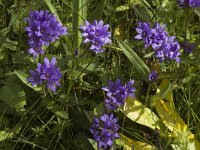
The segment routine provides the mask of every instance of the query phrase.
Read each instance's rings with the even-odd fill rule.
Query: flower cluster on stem
[[[180,46],[178,42],[174,39],[177,37],[173,36],[169,36],[167,31],[165,31],[165,26],[166,25],[162,26],[158,23],[155,23],[155,24],[152,29],[149,24],[150,23],[144,22],[139,22],[139,24],[136,30],[138,34],[135,38],[136,39],[143,40],[145,44],[144,48],[145,47],[146,48],[150,46],[152,47],[155,53],[155,57],[159,59],[160,62],[162,62],[165,60],[174,60],[177,62],[181,62],[180,57],[179,59],[180,54],[179,49],[180,51]]]
[[[37,10],[30,12],[29,18],[25,18],[25,19],[28,23],[28,25],[25,29],[26,32],[27,30],[28,36],[29,38],[28,43],[30,47],[28,51],[29,53],[33,55],[34,58],[41,54],[44,54],[43,45],[48,46],[49,44],[49,43],[53,42],[57,39],[59,39],[59,36],[62,35],[66,35],[67,33],[67,28],[62,26],[62,24],[58,21],[57,17],[47,11],[42,11],[44,10],[36,11]]]
[[[118,78],[115,82],[112,81],[108,81],[108,86],[103,87],[102,90],[104,90],[106,93],[106,98],[104,99],[105,105],[108,110],[115,110],[119,107],[125,104],[125,100],[128,96],[135,97],[134,92],[135,92],[135,88],[133,87],[134,81],[135,80],[131,80],[126,84],[124,86]]]
[[[56,65],[56,59],[57,58],[53,57],[50,62],[49,59],[45,57],[44,59],[44,63],[43,64],[37,63],[37,68],[34,70],[30,70],[31,78],[30,76],[27,80],[33,85],[31,86],[39,85],[43,84],[47,86],[46,87],[50,89],[51,91],[56,92],[56,86],[61,86],[61,83],[60,85],[59,81],[62,76],[61,71],[60,73],[60,68],[57,68]]]
[[[82,35],[84,39],[83,43],[88,43],[90,44],[90,48],[89,48],[92,52],[99,53],[104,52],[103,46],[107,44],[112,42],[110,38],[111,37],[111,33],[108,31],[109,27],[109,25],[107,24],[104,25],[103,20],[100,20],[99,23],[96,19],[93,23],[91,23],[86,20],[85,22],[85,26],[83,25],[80,26],[81,32],[82,30]]]
[[[94,139],[98,142],[98,148],[101,149],[101,148],[106,149],[112,146],[113,145],[113,141],[115,138],[119,138],[119,136],[117,132],[119,129],[119,125],[117,123],[118,118],[113,118],[113,114],[107,115],[109,114],[105,114],[99,118],[94,117],[93,123],[90,129],[91,133],[94,135]]]

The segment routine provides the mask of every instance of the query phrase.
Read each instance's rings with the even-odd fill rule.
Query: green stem
[[[186,8],[185,13],[186,11],[185,15],[186,13],[185,22],[185,38],[184,36],[185,39],[183,40],[187,41],[187,32],[189,20],[189,8]]]

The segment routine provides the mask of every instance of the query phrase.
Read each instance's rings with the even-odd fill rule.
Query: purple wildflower
[[[60,85],[59,81],[62,76],[61,71],[60,73],[60,68],[56,68],[56,59],[54,56],[51,61],[47,60],[49,59],[45,57],[44,59],[44,63],[43,64],[37,63],[37,68],[34,70],[30,70],[31,77],[30,77],[26,80],[32,83],[32,86],[36,85],[45,84],[47,88],[51,89],[54,93],[56,90],[56,86],[61,86],[61,83]]]
[[[195,49],[195,45],[186,41],[187,42],[184,42],[180,44],[183,49],[185,53],[193,53],[191,52]]]
[[[90,129],[91,133],[94,135],[94,139],[98,142],[98,148],[101,149],[101,148],[105,149],[110,148],[113,144],[113,142],[115,138],[119,138],[119,134],[117,132],[119,129],[119,125],[117,123],[118,119],[117,118],[113,118],[113,114],[110,115],[110,116],[107,114],[105,114],[99,118],[94,118],[93,123]]]
[[[134,37],[136,38],[134,39],[140,39],[141,40],[142,39],[145,43],[145,48],[146,48],[152,44],[151,36],[150,27],[149,23],[143,22],[139,22],[139,24],[137,28],[136,29],[137,33],[138,31],[138,35]]]
[[[136,29],[139,34],[134,38],[138,39],[142,39],[144,41],[145,45],[144,47],[147,48],[145,47],[151,46],[155,52],[155,57],[159,59],[160,62],[162,62],[166,59],[167,60],[174,60],[178,62],[180,62],[181,61],[179,57],[180,56],[179,49],[180,51],[180,46],[178,42],[176,41],[175,40],[175,36],[170,37],[165,29],[166,26],[165,25],[161,26],[159,23],[155,23],[155,24],[152,29],[147,22],[145,23],[139,22],[139,26]]]
[[[85,27],[84,25],[79,26],[82,31],[82,35],[84,39],[83,43],[90,43],[90,50],[93,52],[97,53],[104,52],[103,46],[107,44],[112,42],[110,38],[111,37],[111,33],[108,31],[109,27],[109,25],[108,24],[104,25],[102,20],[101,19],[98,23],[96,19],[91,25],[86,19],[85,23]]]
[[[166,27],[165,25],[161,26],[159,23],[155,23],[154,27],[151,29],[152,37],[151,35],[152,41],[152,48],[155,50],[159,49],[164,43],[167,38],[168,40],[168,34],[165,30],[165,26]]]
[[[156,81],[158,77],[158,76],[155,70],[153,70],[149,75],[149,81]]]
[[[178,3],[179,7],[183,8],[186,7],[192,7],[193,8],[200,7],[200,1],[198,0],[178,0]]]
[[[106,108],[111,110],[115,110],[122,105],[126,104],[125,103],[125,100],[128,96],[135,97],[134,92],[135,92],[135,88],[133,87],[134,81],[135,80],[130,80],[126,85],[122,85],[121,81],[119,79],[114,82],[110,81],[108,81],[108,86],[102,88],[106,93],[107,91],[106,96],[106,98],[104,100]]]
[[[30,14],[29,18],[25,18],[25,19],[28,23],[28,27],[25,28],[25,31],[27,31],[29,38],[28,43],[30,47],[31,48],[27,51],[31,54],[33,54],[34,58],[38,56],[40,54],[44,54],[44,50],[42,50],[42,46],[44,45],[48,46],[49,44],[49,43],[53,42],[57,39],[59,39],[59,36],[62,35],[66,35],[67,33],[67,28],[62,26],[62,25],[57,19],[57,17],[47,11],[39,10],[41,11],[34,11],[30,12]]]

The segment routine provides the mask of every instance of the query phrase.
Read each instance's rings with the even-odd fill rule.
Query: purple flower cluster
[[[61,71],[60,73],[60,68],[56,68],[56,59],[54,56],[51,61],[47,60],[49,59],[45,57],[44,59],[44,63],[43,64],[37,63],[37,68],[34,70],[30,70],[31,77],[30,77],[26,80],[31,83],[32,83],[32,86],[43,84],[45,84],[47,88],[51,89],[54,93],[56,90],[56,86],[61,86],[61,83],[60,85],[59,81],[62,76]]]
[[[108,24],[104,25],[103,21],[101,19],[98,23],[96,19],[92,24],[87,21],[85,21],[85,26],[83,25],[80,26],[80,28],[82,31],[82,35],[84,39],[83,43],[90,43],[90,50],[93,52],[97,53],[104,52],[103,46],[106,44],[110,43],[112,42],[110,38],[111,37],[111,33],[108,31],[109,27],[109,25]]]
[[[176,60],[174,61],[179,62],[181,61],[179,57],[180,56],[179,49],[180,51],[180,46],[178,42],[176,41],[175,40],[175,36],[170,37],[166,31],[165,30],[165,26],[161,26],[159,23],[155,23],[155,24],[152,29],[149,24],[150,23],[143,22],[139,22],[139,26],[135,30],[139,33],[138,34],[135,38],[135,39],[139,39],[144,41],[145,45],[144,47],[146,48],[150,46],[152,47],[155,53],[155,57],[159,59],[160,62],[162,62],[166,59],[167,60]]]
[[[38,56],[40,54],[44,54],[44,49],[43,51],[42,46],[46,45],[47,47],[49,44],[49,43],[53,42],[57,39],[59,39],[59,36],[62,35],[66,35],[67,33],[67,28],[62,26],[62,25],[57,19],[57,17],[47,11],[46,11],[40,10],[42,11],[34,11],[30,12],[30,14],[29,18],[25,18],[25,19],[28,23],[28,27],[25,28],[25,29],[28,33],[29,38],[28,43],[30,47],[30,48],[28,51],[31,55],[32,53],[34,58]]]
[[[119,125],[117,123],[118,119],[117,118],[113,118],[113,114],[110,115],[110,116],[107,114],[105,114],[99,118],[94,118],[93,123],[90,129],[91,133],[94,135],[94,139],[98,142],[98,148],[101,149],[101,148],[106,149],[112,146],[113,145],[113,141],[115,138],[119,138],[119,136],[117,132],[119,129]]]
[[[192,7],[193,8],[200,7],[200,0],[178,0],[178,3],[179,7],[183,8],[186,7]]]
[[[135,80],[130,80],[127,84],[123,85],[119,79],[114,82],[110,81],[108,82],[108,86],[102,88],[102,90],[108,93],[106,93],[106,98],[104,100],[106,108],[110,110],[115,110],[122,105],[126,104],[125,103],[125,100],[128,96],[135,97],[134,92],[135,92],[135,88],[133,87],[134,81]]]
[[[158,77],[158,75],[154,69],[151,73],[150,71],[149,77],[149,81],[156,81]]]

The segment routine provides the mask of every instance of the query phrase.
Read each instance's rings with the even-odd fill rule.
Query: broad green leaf
[[[126,102],[123,109],[120,110],[127,116],[127,117],[133,121],[145,126],[146,126],[152,129],[159,129],[163,131],[164,131],[164,129],[162,123],[159,118],[158,118],[154,112],[153,112],[148,108],[141,103],[141,102],[134,98],[130,97],[129,96],[126,100]]]
[[[21,112],[25,111],[24,106],[25,104],[26,106],[26,100],[25,93],[19,85],[15,83],[9,82],[4,83],[5,85],[0,88],[0,100],[1,100],[11,107],[14,107],[16,110]]]
[[[143,78],[147,79],[148,77],[148,75],[150,71],[148,67],[144,62],[137,54],[138,53],[133,52],[135,51],[131,49],[133,48],[130,47],[124,42],[120,39],[117,38],[117,41],[120,47],[123,51],[124,53],[128,58],[134,66],[138,72]]]
[[[29,87],[35,90],[36,91],[41,91],[41,88],[35,86],[33,87],[27,80],[28,76],[29,75],[19,70],[16,70],[14,71],[17,76],[18,76],[21,81]]]
[[[139,141],[132,139],[131,139],[120,133],[120,137],[123,143],[123,150],[134,150],[132,149],[141,150],[139,149],[144,150],[156,150],[157,148],[144,142]]]

